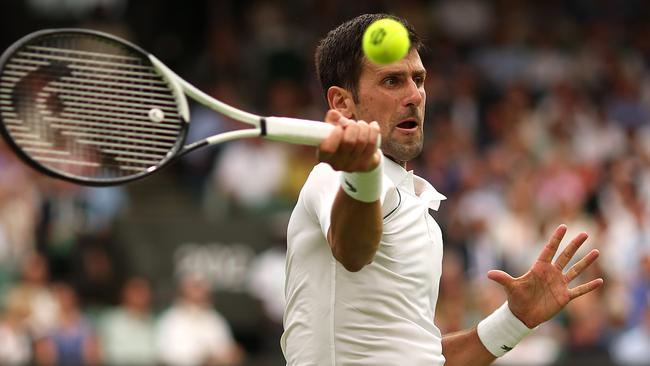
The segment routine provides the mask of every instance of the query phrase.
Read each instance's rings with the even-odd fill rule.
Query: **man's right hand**
[[[322,141],[318,149],[318,160],[329,164],[336,170],[350,172],[364,172],[369,171],[377,167],[381,160],[380,152],[377,145],[380,131],[379,124],[375,121],[368,123],[362,120],[356,121],[346,118],[338,110],[330,109],[325,116],[325,122],[329,123],[335,126],[329,137]]]

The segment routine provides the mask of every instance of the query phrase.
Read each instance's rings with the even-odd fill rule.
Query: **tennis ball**
[[[368,26],[364,33],[362,41],[362,48],[367,58],[372,61],[378,64],[389,64],[400,60],[408,53],[410,46],[410,42],[407,29],[399,22],[393,19],[387,18],[383,18],[372,23]]]

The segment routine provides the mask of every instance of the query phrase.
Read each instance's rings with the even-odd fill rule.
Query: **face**
[[[412,49],[409,54],[400,61],[387,65],[377,65],[365,59],[358,83],[359,99],[355,106],[354,118],[359,120],[376,121],[380,124],[382,141],[381,147],[384,154],[402,165],[419,155],[423,146],[423,127],[426,99],[424,84],[426,73],[418,52]]]
[[[140,310],[145,310],[149,308],[151,301],[151,290],[148,283],[144,279],[135,278],[129,280],[126,284],[123,291],[123,300],[127,307],[129,307]]]

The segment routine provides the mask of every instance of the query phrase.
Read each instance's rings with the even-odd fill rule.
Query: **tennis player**
[[[441,230],[429,213],[429,209],[437,210],[445,197],[424,180],[406,169],[406,163],[421,152],[423,145],[423,126],[426,96],[424,85],[426,74],[419,53],[421,42],[411,26],[399,18],[409,31],[412,48],[405,58],[393,64],[380,66],[367,61],[360,48],[362,33],[371,22],[388,15],[361,15],[328,33],[316,50],[317,71],[330,108],[324,119],[336,127],[318,149],[320,163],[312,171],[303,188],[289,223],[286,271],[286,307],[281,345],[289,366],[317,365],[410,365],[487,365],[510,350],[534,328],[555,315],[570,301],[601,286],[601,278],[571,288],[567,285],[599,256],[594,249],[564,273],[564,268],[587,237],[584,233],[576,236],[552,262],[567,228],[563,225],[558,227],[529,271],[522,277],[514,278],[502,271],[490,271],[486,276],[502,285],[507,295],[507,302],[472,329],[443,336],[433,321],[438,294],[443,248]],[[376,141],[381,134],[381,150],[377,150]]]

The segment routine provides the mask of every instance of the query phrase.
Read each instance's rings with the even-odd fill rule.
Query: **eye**
[[[415,76],[413,79],[417,86],[420,87],[424,85],[425,77],[423,76]]]
[[[391,76],[387,77],[382,80],[382,84],[388,87],[394,87],[398,85],[399,85],[399,78],[394,76]]]

